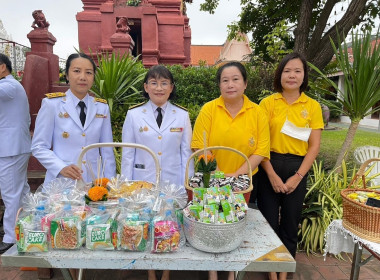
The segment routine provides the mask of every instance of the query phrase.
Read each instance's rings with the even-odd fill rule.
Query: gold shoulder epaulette
[[[63,97],[67,95],[63,92],[55,92],[53,93],[49,93],[45,94],[46,97],[50,99],[52,98]]]
[[[129,110],[132,109],[139,107],[145,104],[147,101],[145,101],[143,102],[129,107]]]
[[[94,98],[96,102],[99,102],[107,104],[107,100],[100,98]]]
[[[186,111],[188,111],[188,109],[180,105],[173,103],[172,104]]]

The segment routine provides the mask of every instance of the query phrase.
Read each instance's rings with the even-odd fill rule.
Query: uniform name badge
[[[182,132],[183,130],[183,128],[182,127],[176,128],[172,127],[171,129],[170,127],[170,132]]]
[[[282,133],[296,139],[298,139],[302,141],[307,142],[310,136],[312,128],[307,128],[299,127],[294,124],[288,120],[286,119],[282,128],[281,129],[281,133]]]

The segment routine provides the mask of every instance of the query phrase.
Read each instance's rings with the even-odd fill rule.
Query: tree
[[[239,21],[229,25],[229,38],[233,38],[240,32],[246,33],[251,32],[253,37],[252,42],[255,54],[264,53],[266,60],[272,60],[266,50],[266,45],[264,36],[274,29],[277,23],[282,20],[286,21],[289,27],[289,30],[293,30],[293,36],[281,38],[286,44],[287,48],[298,52],[304,55],[306,59],[322,70],[330,61],[334,53],[330,42],[330,37],[336,45],[337,43],[338,34],[342,40],[352,27],[364,22],[364,28],[373,25],[373,19],[377,17],[380,10],[379,6],[380,0],[351,0],[342,18],[333,25],[328,27],[328,20],[335,6],[341,0],[295,0],[291,1],[273,0],[241,0],[242,10]],[[201,10],[213,13],[218,5],[220,0],[202,0],[204,1],[201,5]]]
[[[349,117],[351,121],[345,140],[338,156],[335,167],[340,166],[345,156],[351,145],[360,121],[365,117],[374,113],[380,111],[380,106],[375,105],[380,99],[380,34],[378,30],[376,37],[371,36],[371,30],[368,30],[362,35],[352,33],[352,40],[351,44],[352,52],[352,59],[345,39],[341,45],[342,41],[338,35],[338,42],[337,46],[331,38],[331,44],[336,57],[338,67],[343,72],[344,78],[344,89],[341,89],[314,65],[309,64],[320,76],[324,80],[337,90],[337,100],[343,107],[343,113]],[[322,88],[316,88],[321,92],[329,95],[334,93]],[[321,102],[328,103],[328,101],[321,100]],[[338,106],[335,107],[340,110]]]

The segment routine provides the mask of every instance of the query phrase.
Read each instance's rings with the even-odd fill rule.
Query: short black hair
[[[225,64],[218,69],[216,76],[218,85],[220,84],[221,76],[222,73],[224,69],[230,67],[234,67],[238,68],[238,69],[243,77],[245,83],[247,83],[247,73],[245,68],[243,64],[237,61],[232,61]]]
[[[9,57],[2,53],[0,53],[0,65],[3,64],[5,64],[7,69],[11,74],[12,72],[12,65],[10,60]]]
[[[275,92],[282,92],[283,90],[281,83],[281,76],[284,69],[287,63],[291,60],[295,59],[299,59],[302,61],[304,73],[304,77],[303,82],[300,87],[300,93],[305,91],[308,87],[308,68],[306,60],[302,55],[296,52],[294,52],[285,56],[280,62],[275,72],[274,83],[273,82]]]
[[[169,94],[169,99],[175,99],[176,97],[176,87],[172,73],[164,66],[162,65],[156,65],[152,67],[151,67],[146,74],[144,79],[144,83],[147,84],[148,80],[152,78],[157,79],[162,78],[171,80],[170,81],[172,85],[173,83],[173,89],[170,95]],[[146,92],[144,86],[143,89],[142,93],[145,98],[149,99],[149,94]]]
[[[88,59],[91,63],[93,67],[94,73],[95,75],[97,67],[95,63],[91,57],[84,53],[73,53],[67,58],[66,63],[66,67],[65,71],[66,75],[66,77],[69,72],[69,69],[73,60],[77,58],[83,58]]]

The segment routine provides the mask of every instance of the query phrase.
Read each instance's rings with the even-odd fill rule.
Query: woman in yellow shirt
[[[307,174],[319,152],[321,133],[324,126],[320,104],[303,93],[308,85],[308,68],[305,60],[299,53],[291,53],[284,57],[280,63],[275,73],[274,88],[278,92],[261,100],[260,107],[265,111],[269,121],[271,143],[270,144],[270,160],[263,161],[261,165],[264,171],[259,173],[258,177],[259,181],[257,199],[258,207],[291,254],[295,257],[297,245],[297,236],[298,226],[301,216],[302,206],[306,191]],[[269,279],[278,279],[285,280],[288,273],[284,272],[279,273],[279,278],[276,272],[270,272]]]
[[[244,94],[247,84],[247,74],[243,65],[238,62],[229,62],[218,69],[217,76],[217,80],[221,93],[220,97],[205,104],[202,108],[195,123],[191,148],[196,150],[204,147],[203,138],[204,132],[206,132],[206,142],[207,146],[224,146],[233,148],[245,154],[249,159],[253,170],[253,174],[257,172],[257,167],[264,158],[269,159],[269,135],[268,122],[265,114],[259,106],[248,99]],[[222,150],[215,150],[211,152],[215,155],[219,170],[221,170],[229,176],[235,176],[248,173],[248,168],[247,164],[241,156],[233,152]],[[217,279],[216,271],[209,272],[209,280]],[[229,279],[234,279],[233,272],[229,272]]]

